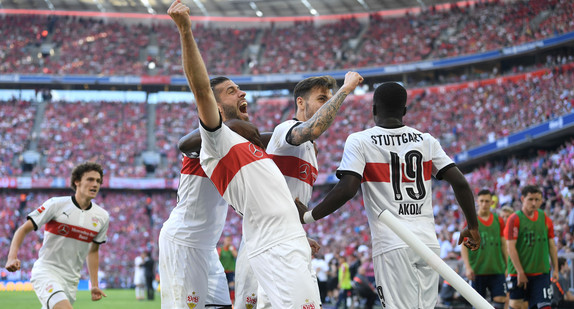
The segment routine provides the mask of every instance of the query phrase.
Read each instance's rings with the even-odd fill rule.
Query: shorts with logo
[[[236,261],[235,278],[235,294],[234,309],[252,309],[257,308],[258,294],[258,283],[254,273],[249,262],[248,253],[245,248],[243,239],[242,239]]]
[[[410,248],[406,247],[392,250],[373,257],[376,282],[378,295],[384,308],[389,309],[434,308],[438,300],[438,295],[439,275],[426,261]],[[432,249],[437,255],[441,252],[437,247]]]
[[[311,268],[311,250],[306,237],[302,236],[290,240],[284,241],[250,258],[249,260],[258,282],[267,295],[273,308],[297,309],[306,308],[314,308],[318,309],[320,305],[320,297],[317,282],[313,280]]]
[[[231,305],[227,280],[216,249],[199,249],[178,244],[170,240],[165,234],[160,232],[159,243],[159,267],[161,290],[161,307],[173,309],[203,308],[212,305],[227,306]]]
[[[475,275],[475,279],[471,281],[471,285],[482,297],[486,297],[486,290],[488,289],[492,298],[499,296],[506,296],[507,291],[505,278],[504,274],[493,274],[491,275]]]
[[[38,298],[42,305],[42,309],[50,309],[54,307],[54,305],[63,300],[68,300],[71,304],[75,303],[78,281],[73,281],[67,280],[53,270],[43,268],[33,267],[31,275],[31,282]]]
[[[546,305],[550,306],[553,293],[549,274],[542,274],[538,275],[527,275],[528,281],[525,289],[517,286],[517,276],[508,276],[507,281],[510,300],[524,300],[529,302],[529,306],[536,306],[540,307]]]

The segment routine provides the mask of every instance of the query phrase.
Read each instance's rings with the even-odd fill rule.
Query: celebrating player
[[[419,256],[384,224],[378,220],[378,215],[386,208],[426,244],[438,254],[440,248],[436,237],[432,207],[431,174],[437,178],[447,180],[451,185],[468,221],[469,228],[462,232],[459,242],[466,238],[465,244],[476,250],[480,242],[472,192],[464,176],[449,157],[445,154],[438,141],[429,134],[404,125],[402,118],[406,112],[407,93],[403,86],[393,81],[379,85],[373,95],[373,112],[376,126],[363,131],[351,134],[346,141],[342,160],[337,175],[341,180],[313,210],[308,211],[305,205],[298,202],[302,222],[311,223],[332,213],[353,197],[362,183],[364,202],[372,235],[374,267],[378,293],[384,308],[434,308],[438,298],[438,274]]]
[[[168,12],[178,27],[181,39],[184,71],[191,89],[195,96],[200,120],[200,130],[202,141],[200,161],[202,167],[221,195],[243,218],[243,234],[251,265],[258,281],[267,294],[273,307],[278,308],[300,308],[304,306],[317,307],[320,301],[317,285],[312,279],[310,266],[311,250],[293,204],[286,182],[279,169],[260,146],[262,145],[257,134],[247,136],[249,140],[235,133],[222,121],[218,107],[240,107],[246,99],[239,96],[240,90],[230,79],[212,88],[205,66],[192,34],[188,8],[178,0],[173,3]]]
[[[45,224],[44,240],[38,259],[34,264],[31,273],[31,281],[43,308],[66,309],[71,308],[76,299],[76,293],[83,264],[86,259],[90,278],[92,300],[96,302],[107,295],[99,288],[98,276],[99,258],[99,245],[106,241],[109,222],[109,214],[103,209],[92,201],[96,196],[102,183],[103,175],[103,169],[99,164],[87,162],[79,165],[73,169],[71,177],[71,187],[76,192],[73,196],[55,197],[43,203],[40,207],[29,214],[26,222],[18,228],[12,241],[6,265],[7,270],[13,272],[20,269],[20,261],[17,257],[18,251],[26,235],[36,229]]]

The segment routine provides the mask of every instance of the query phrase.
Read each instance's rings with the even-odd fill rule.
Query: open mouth
[[[246,114],[247,112],[247,104],[248,106],[247,102],[243,101],[240,105],[239,107],[239,111],[242,113]]]

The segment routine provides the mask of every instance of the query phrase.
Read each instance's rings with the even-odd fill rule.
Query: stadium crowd
[[[574,22],[571,17],[574,12],[574,4],[570,1],[548,0],[531,0],[527,1],[496,1],[478,2],[472,7],[451,6],[447,11],[431,7],[422,14],[409,14],[402,16],[384,17],[376,13],[364,19],[346,18],[327,23],[299,22],[291,24],[270,24],[260,28],[246,27],[225,28],[199,23],[195,25],[196,38],[209,66],[208,70],[212,75],[259,74],[316,71],[379,66],[477,53],[513,46],[574,31]],[[41,17],[22,15],[8,15],[0,17],[0,32],[6,39],[6,49],[0,50],[0,73],[96,74],[109,75],[181,75],[179,36],[170,24],[159,22],[126,23],[121,20],[106,20],[60,16]],[[226,48],[225,57],[219,57],[224,43],[234,48]],[[107,44],[99,44],[104,39]]]

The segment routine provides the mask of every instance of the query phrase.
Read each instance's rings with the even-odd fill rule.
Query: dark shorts
[[[487,296],[486,295],[487,288],[490,292],[490,294],[493,298],[497,296],[506,296],[507,290],[505,278],[504,274],[494,274],[492,275],[475,275],[475,280],[472,281],[472,287],[483,297]]]
[[[529,302],[529,306],[551,304],[552,296],[552,289],[549,274],[540,274],[542,275],[528,276],[528,281],[526,289],[517,287],[517,276],[507,276],[507,283],[511,300],[524,300]]]

